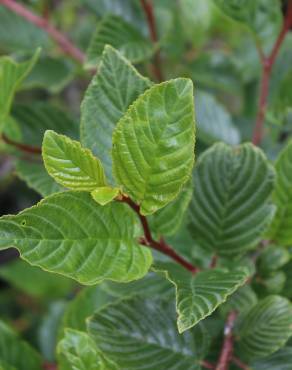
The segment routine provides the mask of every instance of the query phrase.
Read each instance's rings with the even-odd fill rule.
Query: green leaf
[[[257,245],[271,222],[274,215],[275,207],[271,205],[269,199],[274,185],[274,172],[272,166],[267,161],[261,150],[250,144],[244,144],[235,148],[230,147],[220,142],[208,150],[200,157],[194,172],[194,190],[189,213],[190,222],[189,228],[195,240],[201,247],[214,250],[221,255],[237,255],[243,253]]]
[[[93,79],[88,88],[81,106],[81,142],[84,146],[89,148],[102,162],[104,166],[106,175],[110,183],[114,184],[112,173],[112,161],[110,153],[112,146],[112,134],[116,124],[126,111],[131,103],[142,93],[151,86],[151,82],[139,74],[133,66],[117,51],[110,46],[106,46],[104,50],[97,74]]]
[[[14,95],[16,91],[19,87],[21,83],[31,70],[36,62],[40,54],[40,50],[38,49],[30,60],[21,63],[17,63],[9,57],[5,56],[0,58],[0,130],[2,130],[2,126],[10,111]]]
[[[223,304],[220,308],[224,315],[227,315],[229,312],[234,310],[241,316],[245,315],[257,302],[258,301],[257,296],[253,290],[250,285],[245,285],[236,290],[231,296],[224,305]]]
[[[283,346],[292,334],[292,304],[286,299],[279,296],[268,296],[251,309],[241,324],[238,334],[239,336],[239,348],[246,358],[255,359],[266,357],[279,349]]]
[[[82,331],[86,331],[86,319],[93,314],[98,310],[107,304],[112,300],[111,296],[108,293],[101,289],[100,285],[95,286],[87,287],[82,289],[68,305],[66,309],[63,317],[62,324],[60,332],[60,337],[63,337],[65,328],[69,328]],[[126,286],[129,284],[122,284]]]
[[[179,334],[193,327],[200,321],[211,314],[221,304],[226,301],[227,297],[233,293],[242,285],[246,282],[248,275],[247,271],[244,269],[230,271],[221,269],[213,269],[197,273],[194,275],[180,266],[172,263],[159,263],[155,269],[164,273],[169,280],[173,283],[176,288],[176,307],[178,315],[178,320],[177,322]]]
[[[146,274],[152,262],[151,250],[140,246],[136,240],[139,229],[137,225],[138,221],[134,213],[127,205],[114,202],[102,207],[93,200],[89,193],[69,191],[47,197],[37,205],[14,216],[5,216],[0,219],[0,248],[4,249],[13,246],[19,249],[22,258],[31,263],[51,272],[59,273],[72,278],[84,284],[93,285],[105,279],[126,282],[141,278]]]
[[[277,205],[277,210],[269,235],[271,239],[282,245],[287,246],[291,245],[292,241],[292,141],[290,141],[288,145],[283,149],[276,162],[275,166],[277,175],[276,180],[275,189],[273,193],[273,202]]]
[[[92,191],[98,187],[103,187],[106,185],[106,181],[102,165],[98,159],[93,156],[92,152],[88,149],[84,149],[79,142],[72,140],[68,137],[55,133],[54,131],[48,130],[44,136],[42,151],[43,158],[46,169],[50,175],[54,178],[56,182],[69,189],[85,191]]]
[[[86,67],[91,68],[95,68],[99,61],[101,55],[105,46],[106,45],[110,45],[121,52],[121,54],[134,63],[138,63],[150,58],[152,55],[154,50],[151,42],[142,36],[138,30],[118,16],[108,15],[98,24],[96,31],[91,40],[87,53]]]
[[[120,191],[120,189],[119,188],[103,187],[99,187],[91,192],[91,194],[93,198],[98,204],[103,205],[104,205],[110,202],[119,195]]]
[[[165,298],[174,297],[174,289],[171,283],[162,276],[158,274],[153,272],[149,272],[145,277],[136,281],[125,284],[108,281],[103,282],[100,286],[100,288],[109,294],[114,297],[131,297],[136,295],[145,297],[154,298],[154,297]]]
[[[78,331],[70,329],[66,329],[65,333],[65,337],[59,342],[57,350],[58,350],[60,357],[60,370],[72,369],[77,370],[118,370],[118,367],[111,361],[105,358],[102,354],[98,349],[94,341],[90,338],[88,334]]]
[[[72,119],[66,112],[55,105],[47,102],[35,101],[31,105],[25,104],[18,104],[13,106],[12,114],[18,125],[21,132],[21,142],[33,146],[39,147],[42,143],[44,134],[46,130],[52,130],[60,134],[66,135],[73,139],[79,139],[79,126],[77,120]]]
[[[47,56],[40,59],[36,64],[34,68],[24,81],[21,89],[43,88],[54,94],[59,92],[71,81],[74,76],[73,64],[67,60],[63,59],[58,59]]]
[[[255,361],[255,362],[251,364],[251,370],[292,370],[292,364],[291,360],[292,356],[292,347],[285,347],[270,356],[267,357],[261,360]]]
[[[260,271],[265,272],[273,271],[277,270],[281,268],[290,261],[290,256],[289,252],[286,248],[278,246],[274,244],[272,244],[267,247],[264,250],[259,257],[258,262]]]
[[[195,127],[194,118],[193,85],[190,79],[179,78],[153,86],[137,99],[118,123],[113,135],[113,169],[116,180],[123,188],[140,206],[142,215],[151,214],[163,207],[177,196],[185,182],[189,179],[194,161]]]
[[[38,329],[38,341],[39,345],[42,355],[47,361],[51,362],[55,362],[55,352],[57,343],[58,331],[67,302],[64,300],[58,300],[60,301],[55,301],[48,306],[48,310],[46,314],[42,318],[40,325]]]
[[[97,345],[107,357],[116,362],[121,369],[134,370],[196,370],[200,369],[199,362],[205,354],[206,349],[209,344],[209,337],[205,329],[202,325],[198,325],[195,329],[181,335],[177,334],[174,306],[167,301],[143,300],[139,298],[128,300],[123,300],[108,305],[94,314],[88,321],[88,330],[90,335],[95,341]]]
[[[63,277],[59,275],[54,275],[42,270],[37,267],[31,266],[24,261],[17,260],[5,265],[1,266],[0,273],[1,278],[7,281],[14,287],[29,295],[43,299],[50,298],[61,298],[73,289],[72,280]]]
[[[22,17],[9,10],[3,6],[0,5],[0,39],[1,51],[6,51],[7,53],[14,52],[20,53],[20,51],[29,52],[33,52],[36,48],[40,47],[44,48],[48,46],[49,39],[47,34],[40,28],[34,25]]]
[[[25,181],[28,186],[40,194],[44,197],[65,190],[64,188],[54,181],[54,180],[47,172],[42,162],[32,162],[25,160],[18,159],[16,162],[15,170],[18,177],[24,181]]]
[[[215,2],[222,11],[228,16],[247,25],[253,33],[254,37],[266,46],[267,46],[269,51],[280,31],[282,22],[281,3],[277,0],[243,0],[239,1],[235,0],[215,0]]]
[[[41,358],[37,352],[28,344],[20,339],[7,325],[0,321],[0,360],[12,367],[18,370],[42,370],[42,365]],[[4,369],[11,370],[4,367]]]
[[[149,218],[151,230],[159,234],[166,235],[173,235],[177,232],[181,225],[185,215],[187,209],[191,200],[192,194],[192,186],[191,182],[188,182],[181,191],[177,197],[173,201],[163,208],[159,210],[153,215]]]
[[[230,113],[210,94],[202,91],[198,91],[195,93],[196,111],[197,133],[198,139],[209,145],[218,141],[222,141],[228,144],[234,145],[240,143],[240,133],[234,125]]]

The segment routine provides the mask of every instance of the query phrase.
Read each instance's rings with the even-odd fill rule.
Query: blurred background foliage
[[[151,42],[146,18],[139,0],[32,0],[19,2],[41,16],[70,37],[73,43],[86,54],[85,68],[63,52],[46,33],[0,4],[0,55],[9,55],[19,62],[30,59],[34,54],[37,47],[41,47],[41,54],[35,65],[19,87],[11,108],[0,144],[0,196],[1,214],[14,213],[36,203],[40,198],[57,190],[58,186],[45,172],[39,153],[25,153],[18,144],[39,149],[45,129],[53,129],[78,140],[80,105],[85,91],[92,76],[92,68],[97,66],[104,43],[110,43],[128,57],[142,74],[156,81],[153,71],[154,55],[159,48],[160,67],[165,80],[181,76],[189,77],[194,81],[197,128],[196,156],[216,141],[222,141],[232,145],[251,140],[257,109],[261,66],[257,45],[261,44],[265,53],[269,53],[281,29],[287,2],[278,0],[240,1],[247,4],[240,12],[237,7],[224,9],[224,0],[153,0],[158,35],[155,44]],[[40,351],[48,361],[53,361],[55,344],[62,320],[80,320],[70,300],[80,288],[75,282],[59,276],[48,273],[17,259],[5,264],[15,252],[9,250],[0,253],[0,302],[2,318],[11,324]],[[279,151],[286,143],[292,131],[292,33],[285,38],[272,72],[265,125],[265,133],[262,145],[269,159],[273,160]],[[98,288],[87,288],[82,293],[88,301],[88,311],[114,296],[122,294],[120,288],[109,282]],[[263,279],[273,279],[274,293],[281,286],[291,298],[291,290],[285,279],[292,281],[291,267],[288,263],[286,276],[264,271],[260,272],[264,277],[259,278],[257,290],[261,292]],[[184,225],[176,237],[169,237],[184,254],[195,260],[198,256]],[[169,292],[170,288],[149,275],[152,290],[144,293],[154,295]],[[141,286],[149,287],[147,281],[129,285],[126,291],[141,290]],[[201,250],[198,263],[204,265],[209,257]],[[248,7],[252,7],[258,6],[254,13],[244,11]],[[86,317],[86,312],[80,312],[81,317]]]

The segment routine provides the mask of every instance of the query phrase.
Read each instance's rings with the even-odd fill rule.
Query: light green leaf
[[[106,181],[102,165],[96,157],[95,158],[89,149],[84,149],[79,142],[72,140],[68,137],[56,133],[53,131],[49,130],[45,132],[42,149],[42,153],[45,167],[48,172],[58,183],[67,188],[75,190],[88,191],[92,191],[99,187],[103,187],[106,185]]]
[[[267,357],[261,360],[256,361],[250,365],[251,370],[292,370],[292,360],[291,362],[292,354],[292,347],[285,347],[270,356]]]
[[[0,360],[12,367],[18,370],[42,370],[42,365],[41,358],[37,352],[27,343],[20,339],[7,325],[0,321]],[[5,370],[7,369],[4,367]]]
[[[48,298],[60,298],[69,293],[73,288],[73,282],[71,280],[59,275],[54,275],[42,270],[37,267],[31,266],[23,260],[17,260],[5,265],[1,266],[0,273],[1,278],[9,282],[14,287],[25,293],[34,297],[45,299]]]
[[[238,335],[239,335],[239,348],[246,358],[255,359],[266,357],[279,349],[283,346],[292,334],[292,304],[286,299],[279,296],[268,296],[251,309],[241,324]]]
[[[277,176],[276,179],[275,189],[273,193],[273,200],[277,207],[277,211],[269,233],[272,240],[277,242],[282,245],[289,246],[292,242],[292,141],[287,145],[279,156],[276,162],[275,167]]]
[[[202,325],[198,325],[195,329],[181,335],[177,334],[174,306],[167,301],[143,300],[139,298],[128,300],[123,300],[106,306],[102,309],[96,312],[88,321],[88,330],[90,335],[95,341],[97,345],[107,357],[114,361],[123,370],[200,370],[199,363],[209,345],[209,337],[205,329]]]
[[[0,130],[1,130],[5,120],[10,111],[14,95],[16,91],[19,87],[21,83],[31,70],[36,62],[40,54],[40,50],[38,49],[30,60],[24,62],[18,63],[9,57],[4,56],[0,58]]]
[[[198,91],[195,93],[196,111],[197,133],[198,139],[209,145],[218,141],[222,141],[228,144],[234,145],[240,143],[240,136],[239,132],[232,122],[231,116],[224,106],[219,103],[211,94],[202,91]]]
[[[118,367],[111,361],[105,358],[101,352],[98,349],[94,341],[90,338],[88,334],[78,331],[70,329],[66,329],[65,333],[65,337],[59,342],[57,350],[58,350],[60,358],[60,370],[65,370],[69,368],[73,370],[118,370]]]
[[[133,66],[117,51],[110,46],[106,46],[104,50],[97,74],[93,79],[88,88],[81,106],[81,142],[84,146],[89,148],[102,162],[104,166],[106,175],[110,183],[114,184],[112,173],[112,160],[110,155],[112,146],[112,134],[116,124],[126,111],[131,103],[142,93],[151,86],[151,82],[139,74]]]
[[[176,305],[178,316],[177,322],[179,334],[193,327],[200,321],[211,314],[218,306],[226,301],[227,297],[236,291],[236,290],[245,283],[248,277],[248,272],[244,269],[240,269],[231,271],[220,269],[214,269],[192,274],[180,266],[172,263],[160,263],[153,269],[163,272],[169,280],[173,283],[176,288]]]
[[[36,48],[40,47],[44,48],[48,46],[49,42],[48,35],[40,28],[34,25],[30,22],[6,8],[0,5],[0,39],[1,51],[6,51],[7,53],[14,52],[20,53],[20,51],[29,52],[33,52]]]
[[[20,159],[16,161],[15,169],[17,176],[21,179],[26,182],[29,187],[36,191],[44,197],[65,190],[63,187],[56,183],[52,177],[48,174],[42,162],[32,162]]]
[[[191,182],[188,182],[181,191],[174,201],[173,201],[163,208],[159,210],[153,215],[149,218],[151,230],[159,234],[166,235],[174,235],[180,227],[184,218],[187,209],[191,200],[192,194],[192,186]]]
[[[235,255],[245,252],[258,244],[273,218],[275,207],[270,204],[270,195],[273,189],[274,179],[274,170],[268,163],[262,151],[250,144],[244,144],[235,148],[230,147],[220,142],[208,150],[201,156],[194,172],[194,190],[189,213],[190,222],[189,228],[196,242],[204,248],[215,250],[219,255]]]
[[[87,53],[86,67],[93,68],[98,64],[99,60],[105,46],[106,45],[110,45],[117,49],[129,60],[134,63],[138,63],[150,58],[152,56],[154,49],[150,41],[143,37],[138,30],[118,16],[108,15],[98,24],[96,31],[91,40]]]
[[[141,278],[146,274],[152,262],[151,251],[139,245],[137,241],[138,221],[133,211],[126,205],[119,203],[113,202],[105,206],[99,206],[92,198],[89,193],[69,191],[47,197],[37,205],[14,216],[5,216],[0,219],[0,248],[4,249],[13,246],[19,249],[22,258],[30,263],[41,267],[51,272],[59,273],[72,278],[84,284],[93,285],[105,279],[126,282]]]
[[[194,118],[193,87],[191,80],[180,78],[153,86],[137,99],[119,122],[113,134],[113,169],[116,180],[123,188],[141,207],[141,213],[145,215],[153,213],[163,207],[177,196],[185,182],[189,179],[194,161],[195,127]]]
[[[104,205],[110,202],[119,195],[120,191],[120,189],[119,188],[103,187],[99,187],[91,192],[91,194],[93,198],[98,204],[103,205]]]
[[[285,248],[274,244],[270,244],[272,245],[267,246],[260,255],[258,259],[259,270],[265,273],[281,269],[284,265],[288,263],[291,259],[289,251]]]

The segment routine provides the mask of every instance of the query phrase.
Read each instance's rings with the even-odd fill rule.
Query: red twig
[[[200,362],[200,365],[205,368],[208,369],[214,370],[215,369],[215,365],[212,364],[207,361],[204,360]]]
[[[233,352],[234,343],[233,330],[235,321],[237,317],[237,313],[235,311],[231,311],[228,316],[227,319],[224,330],[224,340],[220,356],[218,363],[216,367],[216,370],[228,370],[229,368],[229,364],[232,358]]]
[[[47,362],[43,364],[43,366],[44,370],[57,370],[57,365],[55,364],[49,363]]]
[[[250,368],[239,359],[236,357],[232,357],[232,362],[236,365],[241,369],[246,370],[250,370]]]
[[[184,258],[177,254],[175,250],[165,242],[162,237],[159,242],[153,239],[151,231],[148,223],[147,218],[140,213],[140,207],[128,197],[124,196],[120,201],[127,203],[137,214],[140,220],[144,233],[144,237],[140,241],[141,244],[148,246],[168,256],[177,262],[185,268],[193,273],[195,273],[199,271],[197,267],[193,265],[186,260]]]
[[[263,135],[263,126],[266,113],[267,103],[269,91],[269,86],[272,69],[278,55],[281,46],[287,33],[292,25],[292,0],[288,0],[288,6],[282,29],[279,35],[269,56],[265,56],[262,49],[260,45],[257,45],[259,52],[262,65],[262,76],[260,86],[260,93],[259,102],[256,120],[252,141],[256,145],[260,145]]]
[[[45,19],[35,14],[29,10],[24,6],[14,0],[0,0],[0,5],[4,6],[28,21],[33,24],[42,29],[50,35],[56,42],[64,53],[69,55],[78,62],[83,63],[85,59],[85,55],[81,50],[74,46],[72,42],[62,33],[53,26]]]
[[[154,12],[153,7],[151,0],[141,0],[141,5],[145,14],[147,20],[150,36],[153,43],[156,44],[158,40],[156,25]],[[159,50],[158,49],[154,56],[154,59],[153,72],[158,81],[163,81],[163,76],[161,68],[161,59]]]
[[[2,134],[2,138],[5,143],[7,144],[15,147],[23,152],[31,154],[41,154],[42,152],[41,148],[27,145],[22,143],[19,143],[9,138],[4,134]]]
[[[216,267],[217,265],[218,260],[218,256],[217,255],[213,255],[210,263],[210,266],[209,266],[211,269]]]

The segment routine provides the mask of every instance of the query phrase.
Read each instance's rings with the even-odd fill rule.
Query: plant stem
[[[126,196],[122,197],[121,201],[127,203],[137,214],[140,220],[144,233],[144,237],[140,240],[140,244],[148,246],[168,256],[177,262],[192,273],[196,273],[200,270],[196,267],[182,257],[170,246],[165,242],[162,237],[159,242],[153,239],[151,231],[146,217],[140,213],[140,206],[136,204],[133,200]]]
[[[31,154],[41,154],[42,152],[41,148],[27,145],[28,144],[19,143],[9,138],[4,134],[2,132],[2,140],[7,144],[15,147],[23,152]]]
[[[228,370],[229,368],[229,364],[232,358],[233,352],[234,343],[233,330],[235,321],[237,317],[237,313],[235,311],[231,311],[228,316],[226,322],[224,330],[224,340],[219,360],[215,370]]]
[[[208,369],[214,370],[215,368],[215,366],[207,361],[204,360],[200,362],[200,365],[205,368]]]
[[[252,141],[255,145],[260,145],[263,135],[263,127],[266,113],[267,103],[269,92],[269,87],[272,69],[278,55],[281,46],[284,40],[287,33],[292,25],[292,0],[288,0],[288,6],[282,29],[274,45],[270,55],[265,56],[261,47],[258,43],[257,48],[259,52],[262,67],[262,74],[260,86],[260,92],[258,108],[255,126],[253,134]]]
[[[158,41],[157,31],[153,6],[151,0],[141,0],[141,5],[145,14],[148,25],[150,36],[153,43],[155,45]],[[154,56],[154,59],[153,72],[155,76],[158,81],[163,81],[163,76],[161,66],[161,61],[160,52],[161,51],[157,50]]]
[[[64,53],[71,56],[73,59],[82,64],[85,60],[85,56],[83,52],[79,49],[62,33],[58,30],[45,19],[35,14],[29,10],[24,6],[14,0],[0,0],[0,5],[2,5],[9,9],[13,12],[24,18],[31,23],[42,29],[52,37],[56,42]]]
[[[236,357],[232,357],[232,362],[236,365],[241,369],[246,370],[250,370],[250,368],[239,359]]]

